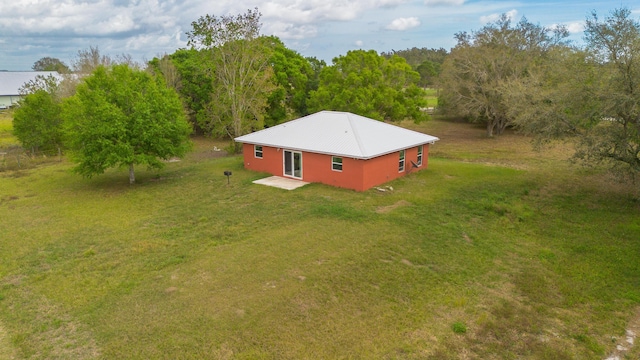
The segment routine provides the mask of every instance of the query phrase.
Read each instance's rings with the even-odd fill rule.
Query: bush
[[[467,332],[467,327],[464,323],[460,322],[457,322],[452,325],[453,332],[457,334],[463,334]]]

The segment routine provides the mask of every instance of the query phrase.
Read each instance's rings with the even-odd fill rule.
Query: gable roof
[[[408,148],[435,142],[440,139],[436,137],[346,112],[328,111],[322,111],[298,119],[256,132],[235,138],[237,142],[333,155],[362,159],[369,159]]]
[[[11,71],[0,71],[0,96],[15,96],[19,95],[19,89],[27,82],[35,79],[39,75],[46,77],[50,75],[60,79],[60,75],[54,71],[25,71],[23,72],[19,71],[15,72]]]

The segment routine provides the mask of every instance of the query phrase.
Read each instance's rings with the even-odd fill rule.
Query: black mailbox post
[[[224,175],[227,177],[228,183],[229,185],[230,181],[229,179],[232,174],[232,172],[227,170],[228,171],[224,171]]]

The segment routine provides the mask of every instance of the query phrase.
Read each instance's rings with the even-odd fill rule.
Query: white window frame
[[[419,145],[417,151],[417,164],[419,167],[422,166],[423,162],[423,145]]]
[[[406,155],[405,150],[400,150],[399,155],[399,168],[398,172],[403,172],[405,169],[405,159]]]
[[[331,161],[331,165],[332,171],[342,172],[343,168],[343,158],[338,156],[332,156]],[[335,161],[339,159],[339,163],[338,161]],[[338,167],[340,168],[335,168]]]
[[[254,145],[254,157],[257,158],[262,159],[263,157],[263,146],[259,145]],[[258,155],[259,152],[259,157]],[[259,147],[259,151],[258,149]]]

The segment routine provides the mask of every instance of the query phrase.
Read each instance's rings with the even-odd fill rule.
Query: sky
[[[615,8],[626,7],[632,10],[635,19],[640,19],[640,0],[350,0],[44,0],[3,0],[0,10],[0,70],[29,71],[36,61],[44,57],[57,58],[70,65],[80,50],[98,46],[100,53],[114,57],[125,54],[140,62],[187,47],[187,32],[191,30],[191,23],[206,14],[217,16],[242,14],[257,7],[261,14],[262,34],[277,36],[290,48],[305,56],[312,56],[331,64],[331,60],[352,50],[361,49],[382,52],[412,48],[443,48],[448,51],[455,46],[455,34],[462,31],[473,32],[504,13],[517,22],[524,16],[532,23],[550,27],[560,24],[567,26],[571,33],[571,39],[579,45],[582,41],[585,20],[594,10],[603,19]]]

